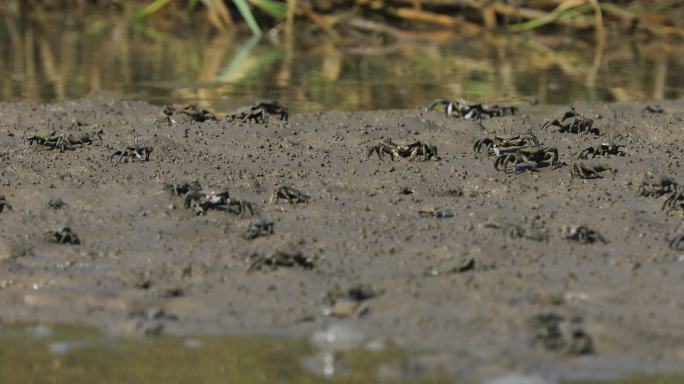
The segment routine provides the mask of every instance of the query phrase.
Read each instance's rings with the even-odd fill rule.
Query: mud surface
[[[561,372],[670,371],[684,367],[684,252],[669,248],[669,239],[684,232],[681,210],[668,213],[660,209],[666,197],[641,197],[637,191],[646,171],[668,174],[683,184],[682,167],[684,102],[663,103],[667,113],[642,112],[643,104],[577,105],[578,110],[593,118],[603,136],[579,135],[539,129],[546,118],[560,117],[565,107],[522,107],[518,115],[484,120],[484,129],[475,123],[421,110],[294,114],[286,124],[273,117],[265,124],[216,121],[170,125],[155,123],[162,108],[142,103],[96,99],[46,105],[0,104],[0,192],[11,206],[0,213],[0,314],[3,322],[28,321],[88,324],[117,333],[200,333],[309,335],[334,321],[331,311],[365,334],[413,350],[433,351],[450,371],[488,373],[555,369]],[[473,141],[485,136],[511,136],[532,130],[546,146],[557,147],[562,165],[515,173],[495,171],[492,158],[472,153]],[[183,198],[164,190],[166,184],[197,180],[206,191],[228,188],[231,197],[251,202],[258,212],[251,218],[211,209],[203,216],[183,207]],[[62,152],[28,144],[25,137],[52,124],[66,132],[74,120],[103,129],[103,142]],[[618,170],[593,180],[571,178],[570,168],[580,150],[605,142],[610,134],[623,146],[627,155],[596,159]],[[436,144],[441,158],[438,162],[366,158],[367,148],[388,138],[404,142],[416,139]],[[116,150],[130,145],[134,136],[142,136],[141,145],[154,147],[149,161],[112,164],[107,157]],[[306,264],[248,269],[255,258],[271,256],[278,251],[300,253]],[[561,227],[585,225],[601,234],[608,243],[583,244],[562,238]],[[275,186],[288,185],[310,195],[308,204],[268,203]],[[44,233],[68,226],[79,236],[79,245],[48,243]],[[247,240],[243,233],[261,217],[274,221],[274,235]],[[539,240],[511,236],[515,225],[544,234]],[[427,208],[452,211],[453,216],[440,218],[418,213]],[[48,200],[61,198],[66,206],[48,208]],[[558,333],[548,329],[554,318],[556,314]]]

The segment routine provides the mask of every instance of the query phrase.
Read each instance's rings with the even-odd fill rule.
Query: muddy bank
[[[643,104],[577,105],[577,109],[592,118],[601,135],[581,135],[540,128],[546,118],[560,118],[565,107],[522,107],[517,115],[484,120],[483,125],[422,110],[293,114],[287,123],[270,116],[266,124],[217,121],[168,125],[156,122],[162,108],[135,102],[94,99],[46,105],[0,104],[0,192],[11,207],[0,212],[0,316],[3,322],[27,321],[89,324],[114,333],[199,333],[308,335],[333,321],[331,311],[362,332],[412,350],[430,350],[446,357],[448,370],[479,375],[514,370],[545,370],[555,366],[559,372],[678,370],[684,360],[684,262],[682,252],[670,248],[669,239],[684,232],[681,209],[667,212],[660,209],[668,195],[647,198],[637,192],[646,172],[653,171],[682,180],[684,102],[663,103],[666,113],[643,112]],[[477,138],[524,134],[531,130],[545,146],[558,148],[560,165],[509,173],[495,170],[492,157],[472,152]],[[166,190],[164,185],[197,180],[205,191],[228,189],[232,198],[252,203],[254,216],[209,209],[204,216],[184,207],[184,199]],[[435,144],[441,160],[416,161],[367,158],[367,148],[386,138],[404,142],[419,140]],[[75,120],[89,133],[102,129],[102,140],[62,152],[25,141],[33,133],[53,126],[66,133]],[[616,172],[604,171],[598,179],[571,178],[571,167],[580,151],[607,141],[610,136],[623,146],[625,155],[595,158]],[[111,162],[110,155],[131,145],[134,137],[141,137],[139,145],[153,148],[148,161]],[[565,238],[562,227],[586,225],[606,240],[587,244]],[[290,204],[285,199],[269,204],[274,189],[285,184],[309,195],[308,203]],[[46,232],[67,226],[77,234],[80,244],[56,244],[46,240]],[[273,221],[273,235],[246,239],[247,228],[261,218]],[[64,206],[47,205],[61,198]]]

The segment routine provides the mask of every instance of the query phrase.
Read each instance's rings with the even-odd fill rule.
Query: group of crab
[[[495,155],[494,166],[496,170],[502,170],[508,174],[510,163],[514,172],[522,164],[527,164],[526,169],[535,170],[539,167],[545,165],[554,165],[558,164],[558,150],[554,147],[543,147],[537,137],[531,133],[508,138],[504,138],[496,136],[492,138],[483,138],[476,141],[473,146],[473,150],[477,153],[485,152],[488,156]]]
[[[477,153],[485,153],[489,156],[495,155],[494,166],[496,170],[502,170],[508,174],[510,163],[513,172],[521,169],[534,171],[543,166],[559,166],[559,154],[557,148],[553,147],[543,146],[535,135],[530,133],[507,138],[495,136],[491,138],[483,138],[476,140],[473,146],[473,151]],[[600,178],[603,171],[615,172],[614,169],[604,164],[596,163],[587,160],[599,157],[615,155],[620,156],[626,156],[621,145],[615,144],[612,140],[594,147],[588,147],[580,152],[576,161],[571,165],[571,176],[585,179]],[[546,129],[550,127],[559,127],[558,132],[580,134],[589,133],[598,134],[599,130],[593,127],[593,120],[576,111],[573,106],[565,112],[561,118],[548,121],[541,128]]]
[[[240,107],[226,115],[225,118],[228,122],[247,122],[266,123],[268,115],[277,115],[281,121],[287,121],[289,117],[288,108],[284,106],[274,99],[267,99],[256,102],[254,98],[251,104],[246,106]],[[168,125],[172,125],[181,123],[196,122],[215,121],[219,120],[213,112],[203,109],[192,103],[175,106],[167,106],[162,112],[159,121]]]
[[[27,143],[31,145],[35,144],[40,145],[50,150],[57,149],[61,152],[69,150],[74,150],[93,143],[97,141],[98,145],[102,145],[104,130],[96,128],[90,131],[82,128],[82,124],[75,123],[70,127],[71,132],[67,133],[58,133],[50,121],[47,125],[51,128],[43,132],[34,133],[26,138]],[[148,161],[153,147],[141,146],[139,137],[134,137],[132,146],[128,146],[115,151],[108,157],[108,161],[115,161],[115,164],[125,161]]]
[[[33,134],[26,138],[29,145],[35,144],[40,145],[50,150],[57,149],[61,152],[68,150],[74,150],[97,141],[101,144],[103,131],[104,130],[95,128],[91,130],[80,128],[84,125],[76,122],[72,125],[67,133],[59,132],[54,128],[54,122],[49,121],[47,130]]]

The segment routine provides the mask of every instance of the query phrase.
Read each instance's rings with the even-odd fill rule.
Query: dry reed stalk
[[[435,13],[414,8],[396,8],[389,10],[389,13],[396,17],[406,20],[423,22],[440,26],[451,27],[457,26],[463,24],[463,20],[451,16]]]

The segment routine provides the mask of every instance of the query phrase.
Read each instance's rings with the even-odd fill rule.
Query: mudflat
[[[117,333],[272,334],[303,337],[340,320],[366,334],[404,348],[449,356],[449,371],[531,369],[556,365],[560,370],[681,370],[684,365],[684,241],[671,241],[684,232],[682,203],[672,185],[659,195],[641,192],[644,179],[649,191],[660,187],[650,182],[663,175],[683,184],[684,101],[663,102],[663,113],[649,112],[644,103],[575,105],[577,111],[592,119],[598,134],[561,132],[557,126],[542,128],[545,121],[563,117],[565,106],[522,106],[517,114],[477,121],[454,118],[427,109],[293,114],[286,123],[271,115],[264,124],[225,119],[171,124],[160,120],[162,107],[124,100],[89,99],[44,105],[0,103],[0,195],[6,197],[0,220],[0,319],[4,322],[53,322],[91,325]],[[558,164],[542,160],[537,167],[510,158],[505,171],[494,169],[495,155],[472,150],[477,139],[534,134],[543,146],[558,149]],[[583,163],[607,168],[592,179],[571,176],[580,151],[615,143],[623,154],[603,154]],[[382,159],[368,149],[389,139],[396,143],[430,143],[439,155],[423,162],[428,147],[419,147],[413,160],[381,151]],[[91,133],[92,143],[41,145],[45,130],[67,134]],[[147,162],[138,147],[152,147]],[[187,199],[183,183],[197,194]]]

